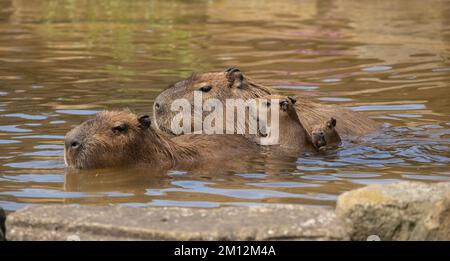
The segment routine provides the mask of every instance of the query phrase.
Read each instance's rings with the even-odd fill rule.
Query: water
[[[151,1],[46,1],[0,0],[0,208],[15,210],[28,205],[49,203],[147,205],[207,207],[280,203],[292,203],[332,208],[339,193],[366,185],[388,183],[400,180],[415,180],[427,182],[450,181],[450,1],[340,1]],[[324,155],[305,155],[298,159],[286,157],[268,162],[253,162],[243,170],[218,170],[203,172],[185,172],[173,170],[168,173],[132,169],[88,172],[76,175],[65,174],[63,163],[63,136],[68,130],[102,109],[127,107],[139,113],[150,113],[155,96],[170,84],[187,76],[193,71],[213,71],[222,70],[233,64],[259,82],[276,87],[281,93],[307,95],[320,102],[347,106],[385,124],[382,133],[369,136],[355,142],[346,142],[337,152]]]

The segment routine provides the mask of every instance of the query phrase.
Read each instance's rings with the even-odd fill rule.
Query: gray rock
[[[348,240],[342,224],[336,217],[333,210],[310,208],[294,205],[255,206],[249,207],[227,207],[208,209],[173,207],[151,207],[143,208],[119,206],[87,206],[50,205],[28,207],[7,216],[6,224],[6,235],[8,240]]]
[[[343,193],[338,199],[337,203],[336,214],[343,220],[352,240],[366,240],[369,236],[374,235],[378,236],[382,240],[450,240],[450,183],[442,183],[428,184],[416,182],[400,182],[387,185],[372,185],[359,189]]]

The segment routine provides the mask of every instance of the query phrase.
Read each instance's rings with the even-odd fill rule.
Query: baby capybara
[[[341,138],[335,128],[337,123],[336,119],[332,118],[327,121],[321,124],[315,126],[311,134],[311,140],[314,147],[319,150],[337,148],[341,142]]]
[[[258,113],[258,119],[257,119],[260,129],[259,133],[256,136],[256,141],[262,145],[276,145],[281,148],[292,149],[299,151],[312,147],[310,141],[308,134],[299,120],[296,112],[295,105],[297,101],[296,97],[291,96],[273,95],[269,95],[261,98],[255,99],[255,104],[258,110],[262,110],[267,111],[267,119],[260,118]],[[272,119],[274,109],[275,109],[278,117],[278,123]]]

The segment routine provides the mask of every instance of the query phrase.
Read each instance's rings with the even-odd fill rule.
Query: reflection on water
[[[255,204],[292,203],[320,206],[333,206],[338,195],[345,191],[369,184],[386,183],[402,180],[416,180],[431,182],[450,181],[450,1],[428,1],[425,9],[422,1],[281,1],[95,1],[46,1],[0,0],[0,206],[8,210],[13,210],[32,204],[53,203],[147,205],[168,205],[206,207]],[[237,65],[249,76],[286,94],[303,94],[325,103],[339,104],[360,111],[385,124],[383,132],[355,141],[346,141],[342,148],[332,153],[303,155],[299,158],[282,158],[252,163],[243,170],[185,171],[174,170],[164,174],[146,169],[110,170],[64,174],[62,140],[67,130],[104,108],[128,107],[139,113],[150,113],[152,102],[162,89],[194,71],[222,70],[230,65]]]

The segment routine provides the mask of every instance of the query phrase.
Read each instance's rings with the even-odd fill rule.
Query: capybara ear
[[[243,84],[244,78],[244,77],[241,71],[237,68],[233,67],[230,67],[226,69],[226,75],[229,85],[229,87],[234,87],[241,88]]]
[[[335,127],[337,122],[335,118],[331,117],[332,118],[328,121],[327,126],[329,128]]]
[[[289,100],[293,103],[291,104],[295,104],[297,100],[297,98],[293,96],[288,96]]]
[[[139,127],[143,128],[141,129],[146,129],[150,127],[151,123],[151,120],[149,116],[147,115],[143,115],[138,118],[139,123]]]
[[[285,112],[288,110],[289,102],[287,100],[283,99],[281,101],[280,99],[279,106],[280,104],[280,109]]]

